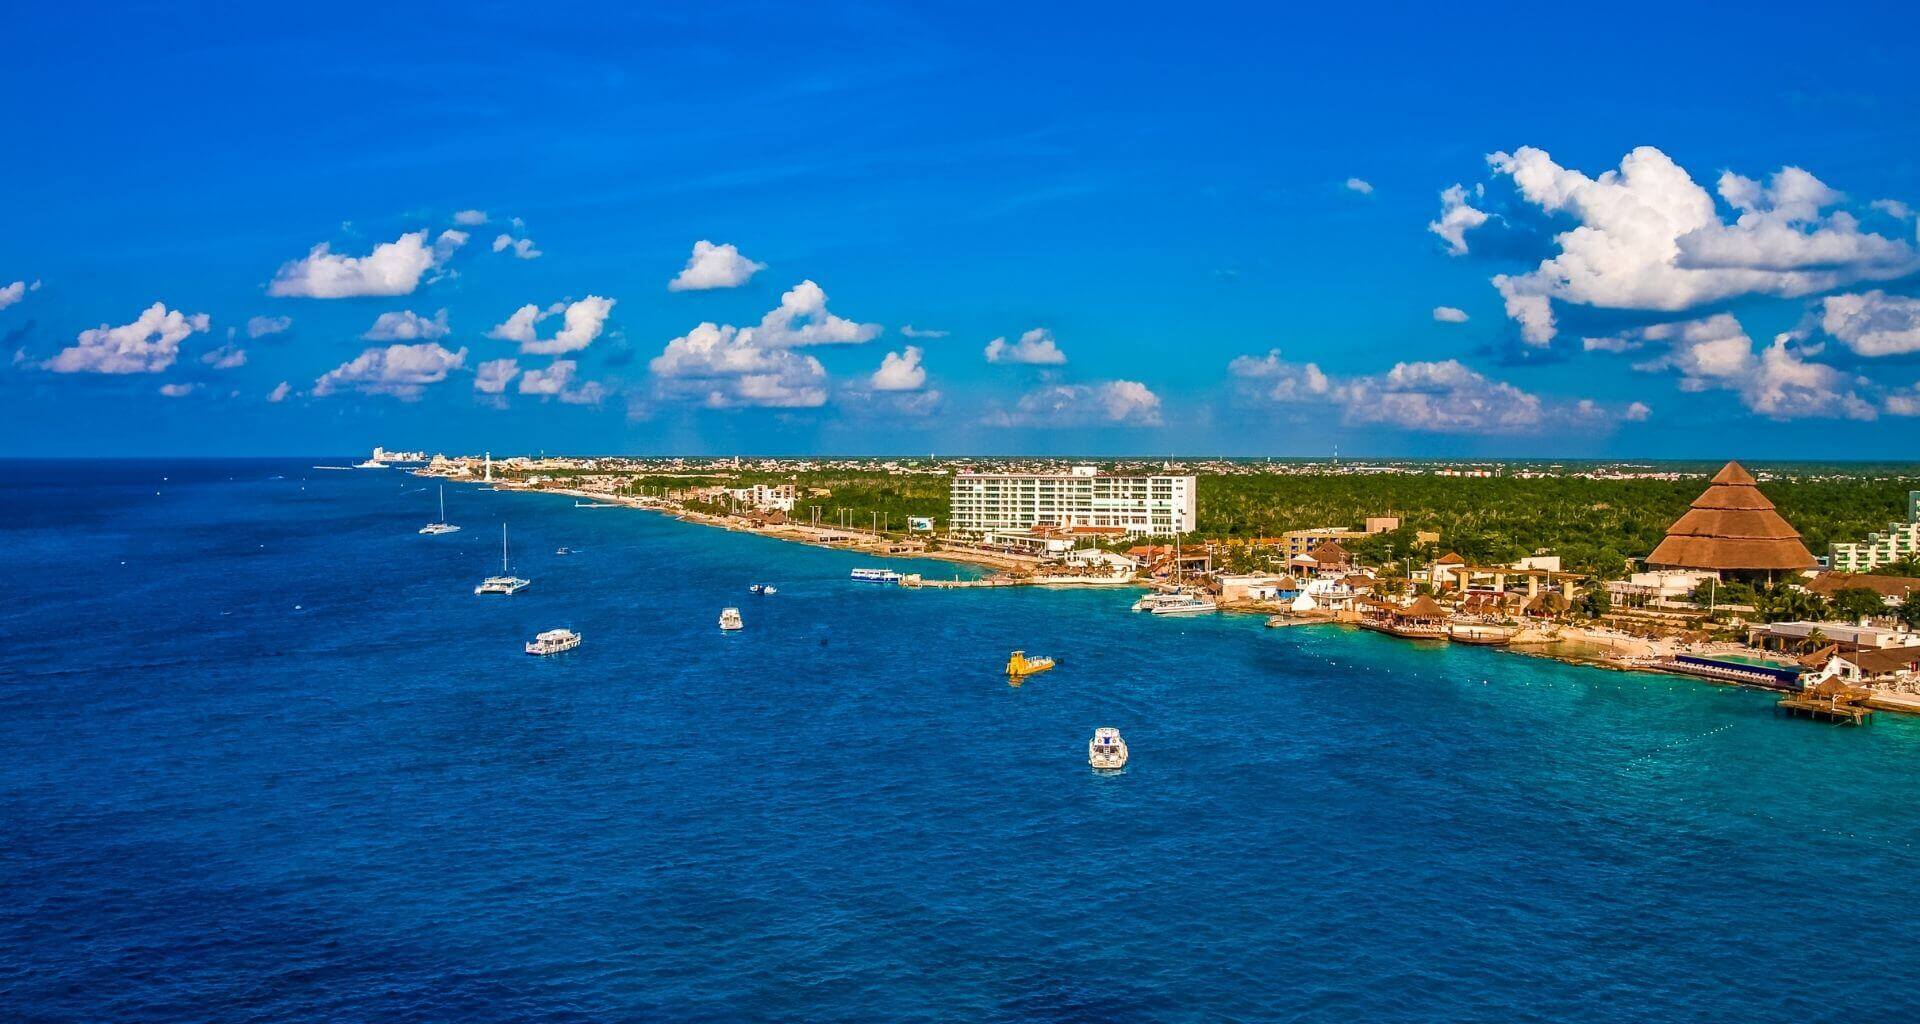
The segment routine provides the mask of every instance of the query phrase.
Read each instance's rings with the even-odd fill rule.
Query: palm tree
[[[1816,627],[1805,637],[1801,645],[1805,653],[1812,653],[1825,647],[1828,642],[1828,638],[1820,628]]]

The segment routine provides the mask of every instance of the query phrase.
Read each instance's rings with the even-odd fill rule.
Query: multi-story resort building
[[[1869,533],[1867,541],[1860,543],[1834,543],[1829,548],[1829,569],[1838,572],[1867,572],[1889,564],[1920,555],[1920,491],[1911,491],[1909,495],[1908,522],[1890,524],[1886,532]]]
[[[954,475],[951,487],[950,528],[956,532],[983,535],[991,531],[1023,530],[1038,526],[1119,528],[1134,536],[1169,535],[1194,531],[1196,520],[1196,477],[1192,475],[1109,475],[1092,466],[1076,466],[1065,472],[1015,473],[961,471]]]

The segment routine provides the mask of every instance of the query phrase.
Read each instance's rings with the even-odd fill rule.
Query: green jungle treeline
[[[1706,475],[1678,480],[1594,480],[1576,476],[1465,478],[1412,474],[1255,474],[1199,475],[1198,529],[1189,539],[1244,540],[1321,526],[1357,528],[1366,516],[1400,515],[1403,529],[1346,545],[1366,561],[1377,562],[1456,551],[1473,564],[1501,564],[1544,550],[1560,555],[1567,569],[1609,579],[1625,575],[1660,542],[1667,528],[1708,485]],[[666,490],[711,484],[794,483],[799,491],[794,519],[809,522],[811,506],[821,506],[820,523],[837,523],[844,508],[849,525],[867,529],[877,512],[899,534],[910,516],[932,516],[943,531],[948,519],[949,476],[838,469],[826,471],[640,477],[632,492],[658,495]],[[1920,489],[1920,476],[1792,478],[1763,482],[1762,488],[1815,554],[1824,555],[1830,542],[1858,541],[1905,518],[1908,491]],[[1439,531],[1438,546],[1417,545],[1416,530]],[[808,489],[827,489],[827,495],[808,495]]]

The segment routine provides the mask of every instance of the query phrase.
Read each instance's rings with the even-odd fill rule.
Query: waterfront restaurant
[[[1666,537],[1644,561],[1650,570],[1708,570],[1726,577],[1744,577],[1772,582],[1777,574],[1798,575],[1818,567],[1817,561],[1793,529],[1760,490],[1754,478],[1736,462],[1730,462],[1713,477],[1710,485],[1669,529]]]

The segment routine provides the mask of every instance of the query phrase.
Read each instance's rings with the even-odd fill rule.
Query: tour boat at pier
[[[777,593],[777,588],[773,585],[756,583],[749,586],[750,592],[757,595],[773,595]]]
[[[900,583],[903,577],[901,573],[888,569],[856,568],[850,572],[850,578],[855,581],[890,583]]]
[[[1516,627],[1491,624],[1452,623],[1446,627],[1447,638],[1454,642],[1483,646],[1507,646],[1512,642],[1518,631]]]
[[[512,595],[530,585],[530,580],[511,575],[509,569],[507,531],[506,524],[502,524],[502,574],[486,578],[474,591],[475,595],[489,594]]]
[[[1133,604],[1132,610],[1136,612],[1143,611],[1158,615],[1203,613],[1216,611],[1215,601],[1203,595],[1183,592],[1149,594],[1142,597]]]
[[[538,633],[535,640],[525,644],[526,653],[532,655],[552,655],[571,650],[579,646],[582,641],[581,635],[567,628],[559,628]]]
[[[743,630],[744,623],[738,608],[728,607],[722,610],[719,619],[719,628],[723,630]]]
[[[1030,659],[1024,656],[1023,651],[1017,650],[1012,652],[1005,669],[1007,675],[1017,679],[1047,671],[1054,667],[1054,659],[1050,657],[1035,657]]]
[[[418,533],[424,535],[441,535],[459,532],[461,528],[457,525],[450,524],[446,521],[444,501],[444,484],[439,488],[439,502],[440,516],[438,521],[427,525],[421,528]]]
[[[1109,727],[1102,727],[1097,729],[1088,747],[1090,765],[1096,769],[1111,770],[1124,768],[1128,760],[1129,754],[1127,746],[1117,729]]]

